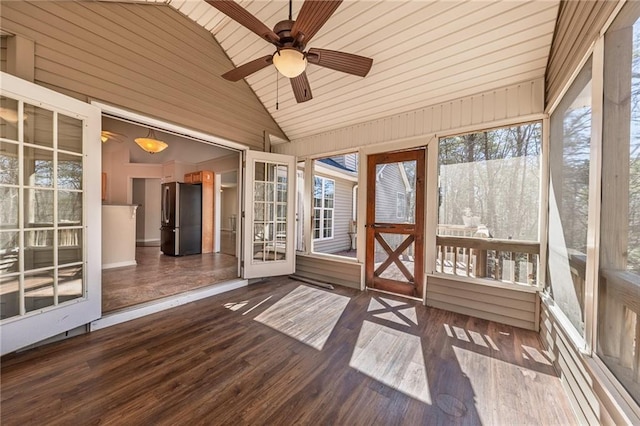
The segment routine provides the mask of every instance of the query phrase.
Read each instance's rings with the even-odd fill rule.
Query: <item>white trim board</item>
[[[193,290],[173,296],[168,297],[111,313],[106,315],[101,318],[90,323],[89,328],[90,332],[132,320],[169,309],[236,289],[247,286],[249,282],[245,279],[235,279],[203,288]]]

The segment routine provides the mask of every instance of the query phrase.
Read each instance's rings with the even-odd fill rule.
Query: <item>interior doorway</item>
[[[135,139],[146,135],[149,129],[144,125],[110,116],[103,116],[102,172],[106,190],[103,196],[103,229],[102,312],[107,314],[132,308],[207,287],[221,285],[239,277],[239,262],[236,254],[235,233],[232,243],[224,245],[222,223],[214,218],[229,217],[238,214],[238,195],[223,198],[224,189],[237,194],[237,178],[240,165],[240,151],[208,143],[155,127],[155,137],[169,145],[163,151],[151,154],[136,144]],[[177,182],[184,187],[199,186],[199,210],[204,218],[206,204],[208,217],[213,217],[213,227],[207,227],[201,219],[197,254],[174,256],[166,254],[161,250],[162,200],[162,185]],[[204,196],[204,182],[194,179],[194,174],[200,176],[205,174],[217,180],[208,189],[208,197]],[[190,204],[185,197],[180,204],[188,210]],[[217,243],[204,246],[205,238]],[[118,246],[107,244],[108,240],[117,240]],[[221,210],[225,204],[225,214]]]
[[[367,179],[366,246],[365,275],[367,287],[391,292],[402,295],[422,298],[424,285],[424,214],[425,162],[426,149],[421,148],[414,150],[376,154],[368,156]]]

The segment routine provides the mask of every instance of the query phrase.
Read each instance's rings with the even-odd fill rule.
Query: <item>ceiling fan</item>
[[[305,47],[341,4],[342,0],[305,0],[299,12],[296,21],[292,20],[292,0],[289,3],[289,19],[278,22],[272,30],[233,0],[205,0],[212,6],[275,46],[276,52],[241,65],[221,76],[227,80],[237,81],[272,64],[286,77],[290,78],[292,88],[298,103],[312,99],[312,94],[305,70],[308,63],[363,77],[367,75],[373,63],[373,59],[357,55],[333,50],[311,48],[305,52]]]

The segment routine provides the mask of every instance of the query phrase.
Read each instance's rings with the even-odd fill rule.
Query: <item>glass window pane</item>
[[[17,231],[0,231],[0,275],[10,274],[19,271],[18,257],[19,255],[19,236]]]
[[[82,186],[83,170],[82,157],[66,154],[58,154],[58,168],[57,183],[59,189],[68,189],[81,190]]]
[[[0,228],[7,228],[14,229],[18,228],[19,208],[19,192],[18,188],[14,188],[0,187]]]
[[[257,181],[265,181],[266,173],[266,165],[264,162],[256,161],[254,165],[254,180]]]
[[[63,229],[58,231],[58,265],[78,262],[82,262],[82,252],[83,246],[82,229]]]
[[[25,308],[26,312],[31,312],[54,305],[54,270],[34,273],[26,273],[24,277],[25,295]]]
[[[8,318],[19,315],[19,276],[6,276],[0,275],[0,305],[3,309],[0,309],[0,319]]]
[[[26,228],[36,227],[53,226],[53,209],[54,191],[47,189],[24,189],[25,226]]]
[[[60,268],[58,272],[58,303],[63,303],[67,301],[83,297],[84,293],[83,277],[84,271],[82,265],[73,266]]]
[[[18,141],[18,101],[4,96],[0,96],[0,137]]]
[[[53,159],[53,151],[34,148],[24,147],[24,182],[26,186],[42,187],[53,188],[53,182],[54,168]]]
[[[54,232],[53,230],[33,230],[25,232],[25,243],[24,258],[25,270],[29,270],[50,267],[54,266],[54,242],[53,238]]]
[[[70,117],[66,116],[62,114],[58,114],[58,149],[80,153],[82,153],[82,145],[83,121]]]
[[[24,129],[24,142],[47,147],[53,147],[53,112],[42,108],[27,104],[24,104],[24,112],[25,116]]]
[[[77,226],[82,224],[82,192],[58,191],[58,226]]]
[[[19,179],[18,175],[19,171],[18,144],[9,143],[7,142],[0,142],[0,184],[18,185]]]
[[[439,193],[438,235],[492,237],[496,239],[538,241],[540,163],[541,143],[541,122],[439,139]],[[412,169],[404,167],[408,177]]]
[[[589,61],[576,79],[551,117],[550,146],[549,232],[548,241],[548,274],[549,290],[555,302],[580,334],[584,334],[584,307],[588,210],[591,125],[591,61]]]

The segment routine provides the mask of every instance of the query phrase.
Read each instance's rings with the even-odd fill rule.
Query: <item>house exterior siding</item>
[[[353,212],[352,202],[353,196],[352,194],[354,182],[332,176],[327,176],[316,173],[317,176],[321,176],[335,181],[334,216],[333,238],[313,240],[313,252],[334,253],[350,249],[351,244],[350,239],[348,234]]]
[[[2,3],[2,30],[33,41],[35,45],[35,83],[84,101],[96,100],[247,145],[256,150],[264,150],[264,131],[284,138],[282,132],[244,81],[232,83],[219,77],[234,66],[209,32],[167,5],[135,4],[104,2],[35,2],[21,1]]]

